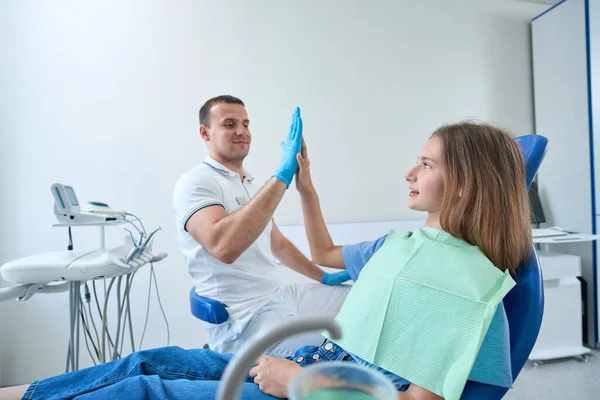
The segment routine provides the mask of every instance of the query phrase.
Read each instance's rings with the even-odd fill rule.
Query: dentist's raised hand
[[[282,143],[282,158],[278,169],[273,176],[274,177],[286,183],[286,187],[288,188],[294,176],[298,170],[298,164],[297,155],[301,152],[302,144],[302,120],[300,114],[300,110],[297,106],[292,117],[292,122],[286,141]]]

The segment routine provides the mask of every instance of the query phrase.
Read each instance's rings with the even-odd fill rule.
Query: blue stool
[[[189,297],[190,297],[190,305],[191,313],[197,318],[205,322],[212,324],[220,324],[227,321],[229,317],[228,312],[224,304],[216,300],[207,297],[201,296],[197,294],[194,287],[192,287]]]

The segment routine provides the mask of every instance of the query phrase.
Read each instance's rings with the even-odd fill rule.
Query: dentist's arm
[[[302,129],[302,122],[299,109],[296,107],[287,140],[282,144],[283,152],[280,166],[274,175],[249,203],[233,214],[227,214],[221,206],[210,206],[198,211],[188,219],[185,228],[209,253],[222,262],[229,264],[233,263],[258,237],[264,230],[276,209],[298,168],[296,156],[301,151]]]
[[[185,228],[211,255],[223,263],[230,264],[236,261],[239,256],[253,243],[264,230],[272,217],[286,189],[285,183],[273,177],[250,202],[233,214],[227,214],[224,208],[219,205],[203,208],[190,217],[186,224]]]
[[[296,185],[300,195],[303,214],[306,232],[308,238],[311,255],[312,260],[317,264],[324,266],[333,268],[344,269],[345,267],[342,255],[342,246],[335,246],[325,224],[321,210],[318,195],[312,183],[310,172],[310,165],[306,145],[303,139],[302,144],[302,152],[297,157],[299,168],[296,178]]]

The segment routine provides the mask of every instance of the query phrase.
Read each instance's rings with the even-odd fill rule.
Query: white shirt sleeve
[[[198,211],[209,206],[216,205],[224,206],[224,201],[222,191],[216,180],[212,177],[195,171],[197,173],[189,173],[181,177],[175,186],[173,200],[173,205],[176,218],[178,225],[185,230],[185,225],[192,215]]]

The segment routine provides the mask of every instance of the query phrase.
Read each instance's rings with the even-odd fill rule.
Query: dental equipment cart
[[[111,209],[106,203],[94,202],[81,206],[73,187],[56,183],[51,186],[51,191],[54,198],[54,213],[58,221],[53,227],[67,228],[69,240],[68,249],[29,256],[6,263],[0,268],[1,278],[14,285],[0,289],[0,301],[14,299],[25,301],[38,293],[56,293],[69,291],[69,302],[70,328],[65,373],[79,369],[80,320],[85,321],[83,317],[85,310],[82,305],[82,283],[85,288],[85,298],[89,301],[90,294],[87,285],[87,281],[111,279],[108,291],[105,295],[104,314],[100,314],[100,318],[106,318],[106,307],[112,286],[116,279],[117,303],[119,310],[119,320],[113,350],[106,351],[105,338],[111,341],[110,336],[105,334],[104,323],[102,327],[102,342],[97,344],[103,351],[97,351],[99,361],[104,362],[118,356],[119,337],[123,318],[123,339],[128,312],[131,320],[128,297],[133,277],[140,267],[157,262],[167,257],[166,253],[152,255],[152,247],[154,236],[160,228],[147,234],[140,219],[132,214]],[[100,231],[100,247],[92,251],[73,249],[72,227],[98,227]],[[130,231],[123,245],[109,250],[105,245],[105,228],[124,225],[136,227],[136,234]],[[122,299],[120,289],[124,277],[126,284]],[[141,225],[141,229],[127,217],[132,217]],[[126,316],[121,318],[121,312]]]

